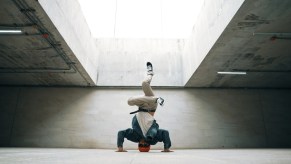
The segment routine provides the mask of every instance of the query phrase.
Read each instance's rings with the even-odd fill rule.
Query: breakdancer
[[[165,102],[163,98],[155,96],[152,89],[150,85],[152,78],[154,74],[152,64],[149,62],[147,62],[147,75],[145,79],[142,83],[142,87],[144,94],[143,96],[132,97],[128,99],[128,104],[131,106],[138,106],[138,110],[130,113],[131,114],[136,114],[132,119],[132,127],[125,130],[118,131],[117,146],[118,148],[116,152],[127,152],[123,147],[124,138],[125,138],[133,142],[138,143],[138,148],[140,152],[148,152],[150,149],[150,145],[154,145],[158,142],[164,142],[164,148],[161,152],[173,152],[170,150],[171,142],[168,131],[163,129],[159,129],[159,126],[154,118],[155,113],[158,105],[163,106]]]

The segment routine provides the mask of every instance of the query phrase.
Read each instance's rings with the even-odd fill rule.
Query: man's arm
[[[127,152],[127,151],[123,149],[123,144],[126,131],[127,130],[122,130],[118,132],[117,141],[117,147],[118,147],[116,152]]]
[[[119,131],[118,133],[117,142],[117,148],[118,148],[116,152],[125,152],[127,151],[123,149],[124,138],[125,138],[133,142],[138,143],[139,141],[139,137],[137,133],[135,133],[133,129],[129,128],[128,129]]]

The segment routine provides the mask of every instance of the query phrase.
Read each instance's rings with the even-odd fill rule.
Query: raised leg
[[[147,96],[154,96],[154,94],[150,84],[153,76],[152,74],[148,74],[146,78],[142,81],[142,89],[146,97]]]

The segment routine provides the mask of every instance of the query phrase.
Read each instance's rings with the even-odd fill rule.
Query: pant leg
[[[129,128],[128,129],[119,131],[118,133],[117,142],[117,146],[119,147],[123,147],[124,139],[125,138],[133,142],[138,143],[140,141],[140,137],[133,129]]]
[[[135,106],[141,107],[147,109],[156,109],[157,107],[157,97],[149,96],[133,96],[135,97],[130,97],[128,100],[128,105],[132,106],[137,105]]]
[[[154,145],[158,142],[163,142],[164,144],[164,149],[169,149],[171,146],[171,142],[170,138],[169,133],[168,131],[163,129],[159,129],[157,133],[157,134],[153,140],[153,141],[149,144]]]
[[[145,137],[146,141],[150,143],[152,141],[153,141],[158,132],[159,128],[158,122],[157,124],[155,119],[152,125],[147,132]]]
[[[153,76],[152,74],[148,74],[144,80],[143,80],[142,84],[142,88],[145,95],[146,96],[154,96],[154,94],[150,84]]]
[[[146,109],[156,109],[157,107],[157,100],[158,98],[154,96],[153,90],[152,89],[150,85],[152,78],[153,75],[149,73],[142,83],[142,88],[145,95],[144,96],[140,96],[130,97],[128,100],[128,104],[131,106],[135,105]]]

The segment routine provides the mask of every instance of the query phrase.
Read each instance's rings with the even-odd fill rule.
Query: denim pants
[[[118,132],[117,145],[119,147],[123,147],[124,139],[125,137],[128,141],[129,140],[136,143],[140,142],[140,140],[144,139],[147,143],[151,145],[155,145],[158,142],[163,142],[164,144],[164,149],[169,149],[171,146],[171,142],[168,131],[163,129],[159,129],[159,127],[155,120],[152,126],[144,137],[137,121],[136,116],[134,116],[132,120],[132,127],[134,128],[129,128],[125,130],[122,130]]]

